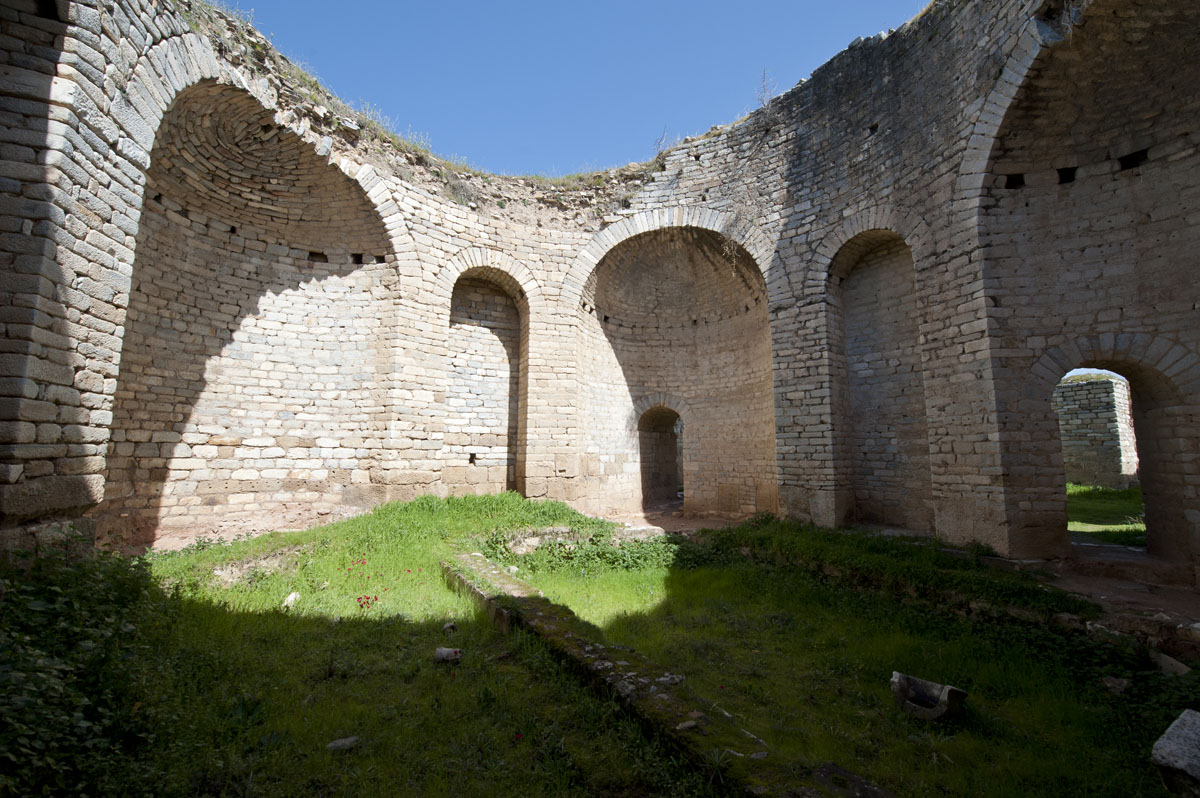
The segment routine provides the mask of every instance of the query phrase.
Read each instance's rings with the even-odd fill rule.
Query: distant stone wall
[[[1120,489],[1136,484],[1138,477],[1138,459],[1131,410],[1129,385],[1125,380],[1102,379],[1076,382],[1062,382],[1054,389],[1053,406],[1057,415],[1062,445],[1066,482]]]

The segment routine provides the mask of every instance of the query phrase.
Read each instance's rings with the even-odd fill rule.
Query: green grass
[[[1121,490],[1073,484],[1067,486],[1068,531],[1086,534],[1101,541],[1126,546],[1146,546],[1147,542],[1144,518],[1144,506],[1140,487],[1136,486]]]
[[[79,794],[180,796],[537,795],[704,795],[710,790],[705,774],[685,769],[616,706],[581,687],[535,638],[497,633],[468,601],[445,587],[438,565],[448,539],[485,536],[497,528],[566,524],[590,531],[604,527],[558,504],[529,502],[507,495],[447,500],[425,498],[317,530],[269,535],[228,545],[202,543],[184,552],[152,555],[143,563],[123,561],[142,580],[124,603],[131,619],[114,638],[128,642],[88,684],[120,678],[121,692],[110,700],[119,721],[106,727],[108,765],[101,772],[78,762],[56,728],[0,730],[0,770],[14,780],[0,795]],[[45,770],[22,769],[16,731],[52,748],[64,774],[59,787],[45,785]],[[462,648],[462,661],[451,665],[432,661],[437,645]],[[359,746],[343,753],[325,750],[330,740],[357,735]],[[4,653],[0,651],[0,699],[13,693]],[[29,614],[10,607],[0,618],[0,631]],[[8,584],[29,583],[31,578],[12,565],[3,573]],[[81,625],[103,630],[115,614],[108,613]],[[36,589],[67,589],[45,576]],[[281,605],[292,591],[301,594],[289,610]],[[458,625],[452,634],[442,629],[449,620]]]
[[[1021,575],[997,573],[981,564],[981,550],[951,557],[927,542],[824,531],[765,518],[693,542],[674,539],[610,546],[611,526],[554,503],[528,502],[509,495],[444,500],[425,497],[327,527],[151,555],[146,559],[43,557],[30,568],[19,560],[0,563],[0,795],[293,796],[434,795],[704,795],[718,789],[704,769],[685,766],[612,702],[583,689],[541,642],[524,634],[500,635],[444,583],[437,566],[452,542],[500,557],[608,636],[687,676],[683,691],[715,702],[770,745],[773,758],[801,777],[830,759],[903,795],[1160,795],[1161,787],[1146,757],[1150,744],[1183,707],[1200,708],[1198,676],[1165,677],[1141,653],[1008,618],[997,608],[1014,607],[1039,619],[1063,611],[1095,615],[1093,607]],[[968,715],[957,724],[930,727],[898,712],[886,686],[894,669],[970,690]],[[545,547],[522,559],[506,553],[515,530],[569,526],[574,543]],[[1102,675],[1131,678],[1130,692],[1114,698],[1100,686]],[[435,664],[432,650],[443,644],[463,649],[460,663]],[[330,740],[358,736],[353,751],[329,752]]]
[[[717,702],[799,773],[831,760],[902,795],[1165,795],[1148,758],[1150,745],[1184,707],[1200,708],[1200,682],[1194,674],[1181,681],[1158,673],[1143,653],[1055,631],[1049,626],[994,617],[969,619],[943,611],[957,602],[910,589],[912,583],[960,585],[973,581],[987,595],[1051,613],[1078,602],[1017,575],[994,573],[968,558],[945,557],[930,546],[770,523],[710,534],[706,546],[680,543],[680,562],[664,566],[655,550],[632,568],[604,566],[577,548],[556,565],[548,556],[513,560],[548,597],[572,607],[584,620],[600,626],[609,641],[629,646],[687,676],[690,689]],[[952,725],[932,725],[910,719],[896,708],[887,685],[893,669],[969,690],[967,717]],[[1130,677],[1131,693],[1114,698],[1101,686],[1101,676]],[[841,576],[810,568],[814,556]]]

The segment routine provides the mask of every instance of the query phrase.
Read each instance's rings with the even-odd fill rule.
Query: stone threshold
[[[458,551],[441,563],[444,577],[451,588],[472,598],[486,613],[495,626],[506,633],[517,627],[536,636],[588,686],[613,698],[648,730],[735,794],[805,798],[825,796],[856,796],[860,798],[889,798],[892,794],[831,762],[816,767],[801,778],[796,769],[776,760],[765,741],[739,726],[728,712],[690,690],[683,675],[674,673],[629,648],[601,643],[599,631],[577,617],[570,609],[547,600],[537,589],[512,575],[481,554]]]

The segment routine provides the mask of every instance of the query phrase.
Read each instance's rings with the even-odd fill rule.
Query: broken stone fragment
[[[443,628],[443,632],[449,634],[457,631],[457,626],[455,622],[451,621],[444,624]]]
[[[332,751],[343,751],[352,749],[357,746],[359,739],[356,735],[351,737],[341,738],[334,740],[327,744],[327,750]]]
[[[1164,784],[1168,790],[1175,794],[1195,798],[1200,795],[1200,713],[1188,708],[1177,718],[1153,746],[1151,760],[1158,768]]]
[[[891,689],[901,710],[908,714],[923,720],[948,719],[960,715],[967,693],[956,687],[936,683],[897,672],[892,672]]]
[[[1128,689],[1131,683],[1129,679],[1109,676],[1100,678],[1103,685],[1112,695],[1121,695]]]
[[[434,656],[435,662],[458,662],[461,658],[461,649],[441,647],[436,647]]]
[[[300,593],[293,591],[287,595],[287,597],[283,600],[282,607],[285,609],[290,609],[300,597]]]
[[[1150,649],[1150,655],[1152,659],[1163,673],[1170,675],[1183,676],[1190,672],[1191,668],[1185,664],[1155,649]]]

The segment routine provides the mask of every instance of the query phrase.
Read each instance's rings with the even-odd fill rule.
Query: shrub
[[[136,779],[130,755],[153,740],[149,728],[136,716],[135,691],[138,669],[132,666],[141,650],[148,648],[139,632],[142,620],[149,620],[147,601],[155,592],[149,572],[142,562],[108,554],[74,555],[55,550],[35,557],[0,561],[0,795],[112,795],[116,781],[152,788],[148,779]]]

